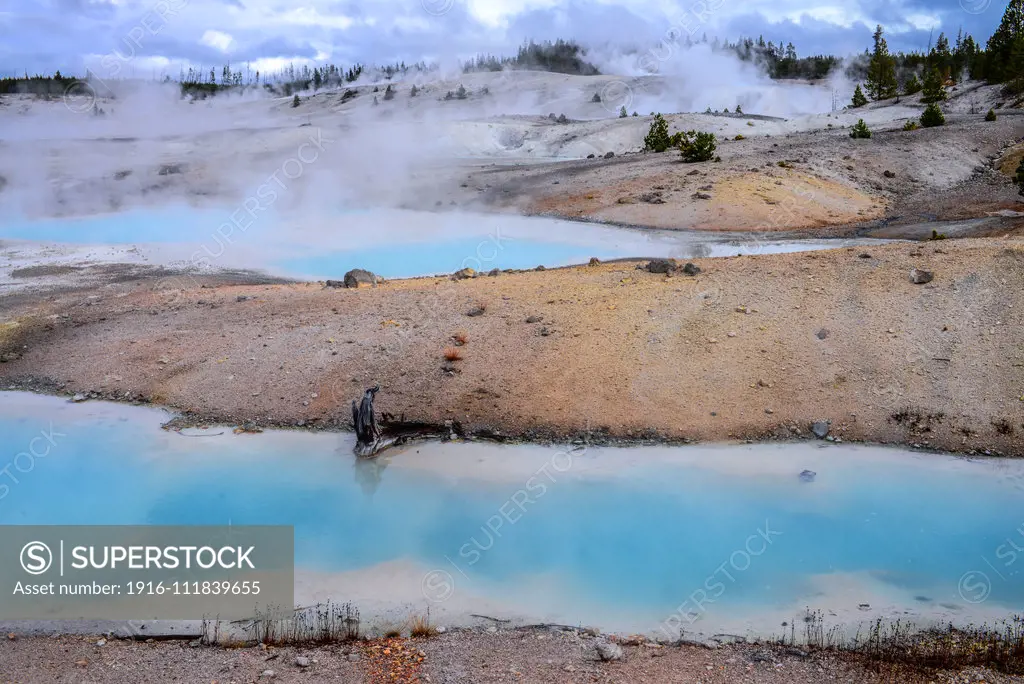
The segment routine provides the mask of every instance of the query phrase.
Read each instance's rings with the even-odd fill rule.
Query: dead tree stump
[[[352,402],[353,423],[357,438],[355,449],[356,455],[360,457],[372,457],[395,443],[396,439],[383,437],[381,430],[376,418],[373,402],[376,394],[380,389],[379,384],[366,390],[360,403]]]

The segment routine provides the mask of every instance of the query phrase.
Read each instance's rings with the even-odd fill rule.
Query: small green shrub
[[[858,108],[866,105],[868,101],[859,84],[857,84],[851,102],[852,108]]]
[[[416,97],[419,91],[416,85],[415,84],[411,87],[410,92],[410,97]]]
[[[292,108],[296,108],[300,106],[301,102],[299,95],[296,94],[293,98],[291,106]]]
[[[854,139],[869,139],[872,137],[872,133],[866,124],[863,119],[859,119],[857,123],[853,127],[850,133],[850,137]]]
[[[659,153],[666,151],[672,144],[668,131],[668,123],[659,112],[654,117],[647,135],[644,140],[644,150]]]
[[[741,134],[737,134],[734,138],[734,140],[740,141],[738,140],[744,140],[745,138],[746,137]]]
[[[903,127],[902,131],[912,131],[916,130],[920,127],[918,121],[913,119],[906,121]]]
[[[680,141],[678,146],[683,162],[690,163],[709,161],[715,157],[714,153],[717,146],[716,136],[712,133],[692,131],[680,133]]]
[[[625,105],[620,108],[619,114],[619,118],[627,118],[628,116],[627,111]]]
[[[997,120],[997,116],[994,109],[989,109],[985,117],[984,121],[992,122]]]
[[[592,98],[591,101],[593,103],[599,103],[602,101],[599,93],[595,93]]]
[[[920,118],[921,125],[924,127],[934,127],[944,125],[945,121],[945,118],[937,103],[930,103]]]
[[[742,115],[744,113],[743,112],[740,105],[737,105],[735,109],[735,113],[738,114]]]

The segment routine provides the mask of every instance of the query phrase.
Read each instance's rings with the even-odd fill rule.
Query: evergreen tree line
[[[743,38],[734,43],[712,40],[711,49],[734,52],[741,60],[762,64],[773,79],[822,79],[842,64],[848,76],[864,84],[868,97],[875,100],[924,91],[925,102],[944,98],[943,87],[966,78],[1004,84],[1011,93],[1024,93],[1024,0],[1010,0],[998,27],[983,47],[969,34],[959,33],[952,45],[943,32],[927,52],[889,52],[882,26],[878,26],[873,37],[874,46],[858,57],[846,61],[831,55],[798,56],[794,44]],[[359,63],[347,68],[333,64],[295,69],[293,65],[271,74],[223,65],[218,78],[217,69],[193,68],[181,72],[178,80],[182,94],[204,97],[226,90],[262,87],[278,95],[292,96],[293,92],[337,87],[358,80],[368,69]],[[482,55],[463,65],[463,71],[499,71],[507,68],[538,70],[591,76],[601,72],[585,59],[586,51],[574,41],[537,42],[525,41],[514,58]],[[55,72],[53,76],[42,75],[0,78],[0,94],[23,93],[42,95],[61,95],[78,80]],[[402,62],[373,68],[370,73],[385,79],[411,72],[427,73],[437,67],[422,62],[409,66]],[[855,101],[867,98],[859,88]],[[706,34],[697,43],[708,43]],[[694,44],[687,35],[686,45]]]
[[[463,72],[498,71],[509,69],[535,70],[578,75],[600,75],[598,68],[584,59],[586,52],[581,46],[574,42],[560,39],[554,42],[546,41],[539,43],[530,40],[523,43],[515,57],[498,57],[491,55],[478,55],[475,59],[463,64]]]

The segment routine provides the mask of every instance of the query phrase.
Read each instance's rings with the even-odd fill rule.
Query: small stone
[[[800,477],[801,481],[808,482],[813,482],[816,477],[816,472],[809,470],[805,470],[800,473]]]
[[[827,338],[830,332],[828,329],[823,329],[816,331],[816,336],[819,340],[823,340]]]
[[[484,315],[486,309],[478,306],[473,308],[466,313],[466,316],[471,317],[478,317]]]
[[[72,397],[72,402],[76,403],[80,403],[85,401],[89,398],[85,394],[77,393]]]
[[[350,653],[347,657],[348,661],[353,662],[358,662],[360,659],[360,655],[357,653]]]
[[[694,276],[700,273],[701,269],[693,263],[688,262],[682,267],[682,272],[687,275]]]
[[[727,333],[727,337],[731,338],[735,338],[737,335],[737,333],[731,331]]]
[[[189,647],[192,648],[199,648],[202,644],[201,640],[199,639],[195,639],[189,642]]]
[[[296,666],[302,668],[308,668],[311,664],[309,658],[301,656],[296,657],[294,662]]]
[[[107,642],[106,639],[105,639],[100,638],[95,644],[96,646],[101,647],[105,646]]]
[[[615,155],[616,154],[612,151],[608,151],[604,156],[605,159],[609,159],[614,157]]]
[[[893,178],[896,176],[895,172],[894,172],[890,170],[886,170],[883,174],[886,178]]]
[[[811,432],[820,439],[824,439],[829,434],[830,428],[830,423],[827,421],[818,421],[811,424]]]
[[[621,660],[624,655],[622,648],[616,644],[602,640],[595,643],[595,648],[600,659],[605,662]]]
[[[771,415],[775,412],[773,410],[769,408],[765,408],[764,411],[766,414]]]
[[[870,259],[873,257],[868,253],[862,253],[858,255],[858,258],[865,259]]]
[[[542,316],[530,316],[524,320],[529,324],[535,324],[540,322],[543,320]]]
[[[271,679],[276,677],[276,671],[268,669],[263,671],[260,676],[262,678]]]
[[[910,273],[910,281],[915,284],[925,284],[930,282],[933,280],[934,276],[933,272],[921,269],[913,268]]]

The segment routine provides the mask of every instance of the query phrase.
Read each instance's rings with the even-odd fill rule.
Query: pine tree
[[[621,106],[619,114],[619,118],[627,118],[628,116],[627,110],[625,106]]]
[[[299,95],[296,94],[293,98],[291,106],[295,108],[299,107],[301,102],[300,99]]]
[[[863,119],[859,119],[857,123],[853,127],[849,135],[854,139],[870,139],[872,135],[870,130]]]
[[[988,60],[988,80],[992,82],[1004,82],[1021,75],[1014,72],[1014,59],[1021,50],[1021,45],[1024,41],[1024,0],[1010,0],[1005,11],[999,26],[988,42],[987,46]]]
[[[852,98],[851,105],[854,108],[858,108],[866,105],[868,101],[861,88],[858,83]]]
[[[886,41],[883,36],[883,28],[878,24],[874,36],[874,51],[868,65],[866,87],[872,99],[877,100],[887,99],[896,96],[898,89],[895,67],[895,60],[889,53]]]
[[[921,91],[922,87],[921,83],[915,74],[911,74],[904,84],[904,93],[907,97],[913,95]]]
[[[944,125],[945,121],[945,118],[937,103],[933,102],[925,109],[920,118],[921,125],[924,127],[934,127]]]
[[[937,70],[939,73],[942,83],[951,76],[952,56],[949,47],[949,42],[944,33],[940,33],[935,45],[930,52],[928,58],[928,64],[929,68]]]
[[[660,153],[670,148],[671,142],[668,130],[668,123],[660,113],[657,113],[652,122],[648,133],[644,141],[644,150]]]
[[[946,100],[947,95],[944,88],[941,76],[937,69],[932,69],[926,74],[923,86],[923,94],[921,100],[924,103],[932,103]]]
[[[411,87],[410,92],[410,97],[416,97],[419,91],[418,90],[417,86],[415,84]]]

